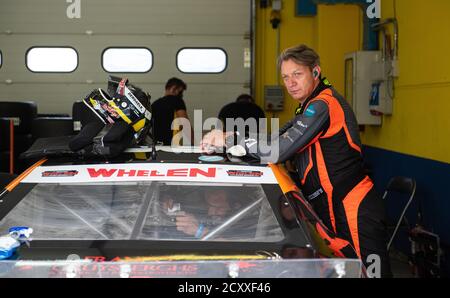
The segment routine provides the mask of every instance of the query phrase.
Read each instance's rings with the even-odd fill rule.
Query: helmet
[[[108,101],[110,107],[112,107],[120,117],[124,121],[132,126],[135,132],[135,136],[137,143],[140,143],[148,132],[150,128],[152,115],[150,111],[151,107],[150,102],[150,95],[146,93],[141,89],[129,83],[127,78],[121,78],[110,76],[108,82],[108,92],[112,99]]]
[[[110,76],[108,82],[108,93],[101,88],[95,89],[86,96],[83,101],[85,105],[89,107],[94,114],[101,119],[102,123],[95,125],[86,125],[80,133],[70,142],[69,147],[74,151],[81,151],[96,155],[108,156],[112,157],[117,155],[131,145],[140,144],[143,142],[151,127],[150,96],[139,88],[128,83],[128,79],[115,77]]]
[[[151,124],[151,119],[152,115],[150,111],[150,95],[146,93],[136,86],[129,84],[127,78],[121,78],[110,76],[108,80],[108,90],[107,92],[100,88],[94,90],[83,100],[86,105],[101,119],[103,123],[114,123],[118,121],[123,121],[132,126],[135,132],[135,140],[137,144],[141,143],[149,131]]]

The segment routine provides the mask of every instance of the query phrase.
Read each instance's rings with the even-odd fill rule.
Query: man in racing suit
[[[381,276],[390,276],[390,268],[386,245],[387,238],[385,220],[385,211],[383,201],[376,193],[371,180],[364,171],[358,127],[355,115],[348,104],[341,95],[322,78],[318,55],[305,45],[287,49],[278,57],[282,78],[289,94],[300,103],[293,118],[279,132],[276,137],[272,136],[272,146],[278,146],[279,154],[272,162],[284,162],[291,159],[295,166],[303,193],[325,225],[339,237],[348,240],[354,247],[358,255],[366,265],[370,265],[378,256],[381,263]],[[256,140],[246,140],[243,146],[234,146],[234,133],[215,130],[205,136],[201,145],[203,149],[208,150],[209,146],[227,146],[227,152],[237,156],[245,148],[244,154],[264,159],[264,155]]]

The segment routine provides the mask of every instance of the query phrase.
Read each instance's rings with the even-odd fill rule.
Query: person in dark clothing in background
[[[165,86],[165,93],[163,97],[155,101],[152,105],[152,112],[154,119],[154,138],[156,142],[160,142],[166,145],[171,145],[173,134],[171,127],[173,121],[177,118],[185,118],[189,120],[186,110],[186,106],[183,97],[183,93],[187,88],[186,83],[179,78],[173,77],[168,80]]]
[[[236,102],[244,102],[255,103],[255,102],[252,96],[248,94],[247,94],[243,93],[245,94],[241,94],[236,98]]]
[[[223,123],[226,129],[226,119],[230,118],[234,120],[241,117],[244,121],[250,119],[256,119],[256,125],[258,132],[259,130],[259,119],[265,118],[265,114],[263,110],[259,106],[254,103],[254,100],[251,95],[246,94],[242,94],[237,97],[236,101],[228,104],[223,107],[220,111],[218,117]]]

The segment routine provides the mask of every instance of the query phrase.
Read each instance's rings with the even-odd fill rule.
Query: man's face
[[[281,75],[285,86],[287,90],[291,97],[301,102],[305,101],[313,92],[318,83],[318,79],[314,77],[312,72],[309,67],[304,65],[298,64],[292,60],[282,61],[281,68]]]
[[[228,200],[226,192],[222,190],[217,191],[213,191],[206,194],[206,200],[208,207],[208,217],[213,220],[217,220],[219,221],[224,219],[227,214],[231,211],[231,207]]]
[[[183,93],[185,89],[182,87],[176,86],[172,86],[170,90],[170,94],[176,96],[181,97],[179,98],[183,98]]]

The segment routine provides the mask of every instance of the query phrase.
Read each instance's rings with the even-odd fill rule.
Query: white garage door
[[[202,109],[204,118],[218,115],[218,111],[224,104],[234,100],[241,93],[250,93],[250,63],[244,56],[248,57],[250,46],[251,0],[126,0],[65,1],[57,0],[1,0],[0,5],[0,50],[2,54],[2,65],[0,69],[0,100],[35,100],[38,104],[39,113],[71,113],[72,102],[82,98],[95,87],[105,88],[108,74],[104,67],[110,71],[127,65],[141,71],[151,70],[144,73],[116,73],[115,75],[128,77],[132,83],[149,92],[154,100],[162,96],[165,82],[169,77],[177,76],[189,84],[185,97],[191,119],[194,108]],[[181,54],[189,58],[177,66],[176,55],[183,48],[208,48],[219,49],[214,59],[218,65],[213,65],[208,69],[219,73],[182,73],[178,68],[185,70],[196,65],[187,51]],[[48,55],[58,71],[71,71],[76,66],[72,72],[32,72],[46,67],[33,62],[34,49],[29,52],[29,69],[26,65],[26,52],[31,48],[40,46],[47,47],[68,47],[61,62],[52,52]],[[106,48],[140,48],[140,55],[146,59],[151,56],[153,60],[142,63],[133,60],[119,61],[117,65],[102,65],[101,56]],[[218,61],[223,58],[222,49],[226,59],[225,70],[218,72],[222,66]],[[71,47],[78,53],[78,61],[74,60]],[[79,19],[76,14],[77,3],[81,4]],[[106,55],[116,57],[114,51],[109,51]]]

